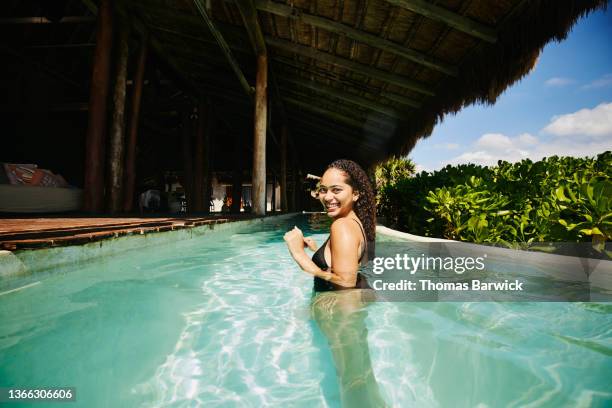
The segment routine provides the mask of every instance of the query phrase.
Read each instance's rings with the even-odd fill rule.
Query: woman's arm
[[[359,246],[361,233],[355,229],[359,228],[356,223],[347,218],[342,218],[333,222],[331,226],[330,243],[331,257],[333,272],[338,278],[338,282],[333,282],[342,286],[349,287],[355,287],[357,280],[357,274],[359,267]]]
[[[343,220],[338,220],[332,224],[331,241],[332,259],[333,271],[325,271],[319,268],[304,251],[305,239],[300,229],[296,227],[292,230],[286,233],[284,238],[287,243],[290,253],[301,269],[310,274],[338,285],[348,287],[355,287],[358,267],[358,257],[357,250],[359,241],[355,239],[353,231],[350,230],[351,226]]]

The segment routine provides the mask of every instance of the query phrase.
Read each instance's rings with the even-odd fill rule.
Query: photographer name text
[[[414,281],[404,279],[396,282],[388,282],[381,280],[373,280],[373,289],[384,291],[522,291],[524,282],[517,280],[511,281],[505,280],[502,282],[485,282],[475,279],[468,282],[437,282],[427,279],[421,279]]]

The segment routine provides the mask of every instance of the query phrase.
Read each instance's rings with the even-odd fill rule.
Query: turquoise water
[[[64,405],[72,407],[197,407],[339,407],[341,398],[353,398],[351,406],[370,406],[377,403],[400,407],[612,406],[612,304],[580,303],[431,303],[382,302],[363,305],[344,295],[332,293],[312,298],[312,278],[298,270],[287,251],[281,236],[292,224],[271,222],[242,233],[226,233],[173,243],[96,261],[78,269],[63,269],[42,275],[41,283],[21,291],[0,296],[0,386],[76,386],[77,402]],[[309,224],[301,217],[296,222],[320,244],[326,239],[325,225]],[[371,369],[363,387],[355,379]],[[360,398],[360,392],[379,395],[381,399]]]

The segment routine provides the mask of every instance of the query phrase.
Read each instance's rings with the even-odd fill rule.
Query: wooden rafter
[[[332,82],[344,84],[370,94],[375,95],[380,94],[380,89],[372,87],[363,83],[354,82],[347,78],[343,79],[338,79],[325,75],[321,72],[313,70],[308,64],[298,62],[278,56],[274,59],[288,74],[295,75],[293,72],[289,73],[288,70],[292,69],[297,70],[299,77],[299,73],[304,73],[310,76],[319,78],[323,81],[328,80]],[[391,97],[386,97],[388,100],[414,108],[420,108],[423,104],[419,101],[395,94],[387,93],[391,95]]]
[[[411,90],[430,96],[436,95],[432,89],[426,85],[397,74],[392,73],[375,68],[344,58],[333,55],[305,46],[293,43],[289,41],[276,38],[270,36],[266,36],[266,43],[271,46],[306,57],[315,59],[319,61],[342,67],[351,71],[358,73]]]
[[[404,58],[416,63],[452,76],[457,76],[457,68],[443,62],[430,57],[425,54],[400,45],[390,41],[351,27],[333,20],[306,13],[296,8],[269,0],[256,0],[255,4],[258,10],[282,16],[288,18],[298,20],[306,24],[320,28],[352,39]]]
[[[297,125],[297,131],[306,134],[310,137],[315,136],[325,137],[325,143],[334,143],[344,151],[347,145],[360,145],[373,153],[379,151],[386,141],[381,139],[379,143],[375,143],[380,139],[377,138],[371,139],[367,142],[363,140],[364,136],[361,128],[348,127],[335,121],[332,127],[328,121],[322,121],[319,117],[307,112],[300,112],[302,115],[296,115],[295,121]]]
[[[257,11],[252,1],[253,0],[237,0],[236,2],[246,28],[250,40],[256,55],[267,55],[263,33],[259,24],[257,16]]]
[[[458,30],[483,40],[490,43],[495,43],[497,40],[497,34],[495,30],[482,24],[443,8],[432,4],[423,0],[385,0],[391,4],[403,8],[426,17],[446,24]]]
[[[376,113],[369,112],[365,112],[329,101],[323,102],[315,95],[293,88],[284,88],[283,98],[291,98],[302,101],[310,105],[315,105],[319,108],[325,110],[353,119],[361,123],[370,125],[382,131],[391,129],[395,127],[398,121],[396,119]]]
[[[42,16],[34,16],[30,17],[22,17],[0,18],[0,25],[15,24],[61,24],[70,23],[74,24],[83,23],[95,23],[95,18],[90,16],[65,16],[60,19],[61,20],[55,21],[50,20],[46,17]]]
[[[201,0],[193,0],[194,4],[208,27],[210,31],[215,38],[232,69],[236,75],[245,93],[250,96],[254,93],[254,89],[250,86],[241,70],[232,53],[229,46],[223,36],[215,26],[211,18],[209,17],[205,7]]]
[[[326,86],[313,81],[301,80],[294,77],[283,77],[282,81],[289,84],[305,88],[313,91],[324,96],[333,97],[357,106],[378,112],[391,118],[399,118],[399,116],[394,109],[377,103],[373,101],[354,94],[352,94],[330,86]]]
[[[358,120],[340,114],[317,106],[310,102],[304,102],[301,98],[298,99],[284,95],[283,99],[288,103],[296,107],[327,118],[350,127],[361,129],[366,129],[369,133],[378,134],[384,134],[385,130],[372,126],[366,123],[363,123]]]

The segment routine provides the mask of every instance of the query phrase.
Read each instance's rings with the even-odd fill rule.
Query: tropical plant
[[[573,242],[590,241],[601,250],[612,237],[612,153],[607,151],[594,158],[550,157],[536,162],[526,159],[516,163],[501,161],[495,167],[485,167],[471,164],[446,167],[433,173],[422,172],[414,176],[392,177],[393,171],[386,169],[385,178],[378,191],[379,214],[386,217],[389,224],[396,228],[420,235],[441,237],[458,240],[475,242],[498,243],[511,246],[521,243],[527,244],[550,241],[566,241]]]

